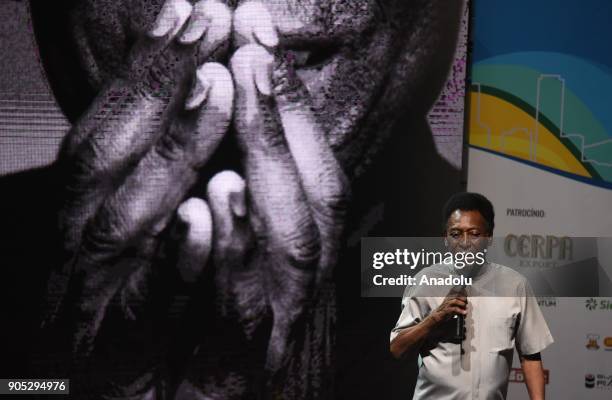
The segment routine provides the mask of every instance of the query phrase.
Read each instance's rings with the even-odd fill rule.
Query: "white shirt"
[[[515,348],[522,354],[528,355],[540,352],[554,341],[531,289],[525,278],[513,269],[489,262],[481,267],[478,275],[474,277],[472,286],[467,287],[468,299],[467,314],[465,318],[466,338],[461,344],[440,340],[427,340],[421,347],[419,358],[419,373],[413,399],[506,399],[508,380]],[[441,304],[445,297],[422,296],[433,293],[419,286],[407,286],[402,301],[402,312],[390,336],[391,341],[403,330],[420,322]],[[447,265],[436,265],[423,269],[416,277],[418,283],[420,276],[425,273],[429,276],[448,276],[450,271]]]

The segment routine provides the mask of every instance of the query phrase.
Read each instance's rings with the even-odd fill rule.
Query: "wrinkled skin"
[[[278,31],[281,46],[297,53],[297,72],[310,93],[315,111],[349,177],[361,174],[380,150],[400,110],[424,116],[437,97],[444,83],[454,50],[462,5],[461,1],[391,0],[261,0],[271,14]],[[120,2],[112,0],[83,0],[74,13],[74,37],[92,86],[97,90],[122,68],[122,63],[136,37],[150,27],[162,4],[162,0],[135,0]],[[249,1],[225,1],[232,10]],[[258,16],[250,16],[252,20],[257,20]]]
[[[67,199],[60,215],[67,260],[50,282],[50,310],[45,326],[67,335],[66,345],[74,371],[85,374],[98,370],[98,392],[116,397],[160,395],[156,382],[163,379],[163,358],[170,339],[141,340],[176,294],[164,290],[164,279],[174,273],[186,283],[199,282],[203,266],[213,272],[213,308],[202,304],[197,295],[187,318],[200,318],[203,332],[195,331],[194,356],[184,367],[185,379],[176,378],[177,398],[191,398],[199,394],[220,398],[251,398],[255,397],[318,398],[332,395],[328,374],[332,361],[334,312],[331,272],[337,261],[352,186],[365,173],[387,141],[397,114],[407,110],[422,118],[441,89],[452,56],[461,2],[435,1],[275,1],[218,3],[203,0],[188,8],[182,1],[88,1],[82,1],[73,11],[73,36],[90,84],[99,94],[68,135],[58,162],[67,173]],[[184,199],[224,135],[235,137],[241,157],[243,177],[232,171],[221,172],[208,183],[206,199]],[[137,351],[147,355],[126,375],[113,370],[96,353],[113,351],[103,338],[138,342]],[[198,35],[197,21],[223,20],[222,8],[231,14],[233,30],[226,35],[210,29]],[[175,258],[169,261],[166,237],[180,230]],[[212,56],[227,66],[209,62]],[[122,363],[117,352],[112,364]],[[203,3],[217,3],[211,11]]]

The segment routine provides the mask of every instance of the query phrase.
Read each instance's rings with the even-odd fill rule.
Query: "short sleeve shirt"
[[[468,289],[468,313],[465,319],[465,340],[460,344],[440,338],[426,341],[421,347],[419,358],[419,373],[413,399],[478,399],[489,400],[506,398],[508,381],[515,347],[519,353],[527,355],[540,352],[552,343],[553,339],[527,280],[515,270],[489,262],[484,270]],[[404,329],[415,325],[425,318],[443,302],[444,297],[419,297],[414,286],[408,286],[403,296],[401,314],[390,336],[391,341]],[[483,295],[481,283],[492,277],[504,284],[505,296]],[[444,269],[448,272],[448,267],[439,265],[426,268],[417,275],[434,272]],[[508,287],[517,295],[507,296]]]

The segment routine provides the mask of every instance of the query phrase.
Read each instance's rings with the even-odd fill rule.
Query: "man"
[[[262,394],[295,398],[329,396],[335,312],[332,274],[341,246],[340,236],[347,220],[349,189],[367,188],[381,153],[393,136],[399,110],[410,109],[419,126],[443,83],[454,49],[461,2],[385,2],[336,0],[326,2],[270,1],[60,1],[32,0],[33,23],[46,72],[61,108],[74,124],[63,145],[56,165],[5,179],[9,192],[23,195],[6,206],[16,227],[9,240],[14,253],[8,252],[11,300],[29,311],[11,310],[22,329],[41,343],[31,358],[49,375],[74,377],[72,389],[81,396],[131,398],[169,395],[253,398]],[[42,286],[47,286],[42,333],[24,315],[36,315]],[[189,298],[191,307],[177,310],[177,299]],[[39,203],[42,193],[58,197]],[[181,312],[181,321],[167,317]]]
[[[554,341],[528,283],[520,274],[504,266],[487,262],[481,265],[475,262],[460,268],[444,264],[424,268],[416,277],[418,283],[421,275],[462,274],[472,279],[472,284],[464,289],[453,290],[445,297],[433,297],[431,291],[415,285],[407,287],[402,302],[402,312],[391,334],[390,351],[396,359],[419,353],[419,373],[413,399],[506,399],[509,375],[515,347],[519,354],[529,395],[532,400],[544,400],[544,376],[540,352]],[[494,209],[489,200],[477,193],[459,193],[449,199],[443,211],[445,243],[453,254],[483,252],[492,238],[494,225]],[[465,332],[462,338],[453,336],[459,317],[464,319]]]

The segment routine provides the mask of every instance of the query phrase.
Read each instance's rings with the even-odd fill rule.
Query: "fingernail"
[[[177,268],[182,278],[185,283],[195,283],[199,277],[205,265],[211,250],[212,234],[212,221],[209,208],[203,200],[195,198],[191,198],[179,206],[177,211],[177,215],[184,225],[184,229],[177,261]]]
[[[158,38],[165,36],[172,28],[172,26],[169,26],[165,24],[156,24],[156,27],[151,31],[149,33],[151,37]]]
[[[196,74],[196,79],[195,86],[192,91],[190,95],[186,101],[185,108],[188,110],[192,110],[200,106],[207,98],[211,88],[209,81],[203,75],[201,70],[198,70]]]
[[[218,48],[224,41],[228,40],[229,36],[231,32],[231,24],[225,23],[221,24],[216,22],[207,28],[206,36],[203,41],[200,48],[200,54],[206,57]],[[231,22],[231,19],[228,17],[227,21]]]
[[[265,59],[256,61],[259,63],[256,67],[254,72],[255,74],[255,82],[258,89],[261,94],[265,96],[270,96],[272,93],[272,85],[271,81],[272,67],[274,60],[272,54],[266,53]]]
[[[170,33],[174,36],[178,33],[191,13],[192,5],[186,0],[166,0],[166,2],[163,6],[149,34],[151,36],[157,38],[168,35]]]
[[[196,198],[190,198],[182,203],[177,210],[177,214],[181,221],[188,225],[191,225],[192,221],[196,221],[198,217],[208,210],[205,203],[201,200]]]
[[[193,10],[193,6],[186,0],[174,0],[174,6],[175,12],[178,17],[178,21],[173,32],[172,31],[172,36],[177,35],[183,27],[184,24],[188,21],[191,14]]]
[[[149,33],[150,36],[159,38],[169,34],[173,37],[179,32],[191,14],[193,6],[186,0],[167,0],[157,18],[153,28]]]
[[[234,13],[234,29],[237,39],[237,44],[241,45],[245,43],[258,43],[267,47],[274,47],[278,45],[278,36],[274,27],[274,23],[270,14],[266,6],[258,1],[250,1],[239,6]]]
[[[203,36],[208,28],[207,21],[199,19],[191,22],[188,27],[179,39],[179,42],[185,44],[193,44]]]
[[[276,47],[279,41],[277,32],[270,20],[270,23],[264,23],[255,27],[255,31],[254,33],[257,40],[263,45],[267,47]]]
[[[209,1],[199,1],[193,7],[189,24],[179,39],[180,42],[186,44],[192,44],[201,38],[209,28],[213,17],[210,12],[212,3]]]
[[[247,214],[247,210],[244,190],[238,192],[234,192],[230,194],[230,205],[231,209],[235,216],[240,218],[244,218]]]
[[[148,33],[152,37],[159,38],[164,36],[168,34],[174,27],[176,23],[176,16],[170,15],[170,11],[165,5],[156,20],[153,29]]]

